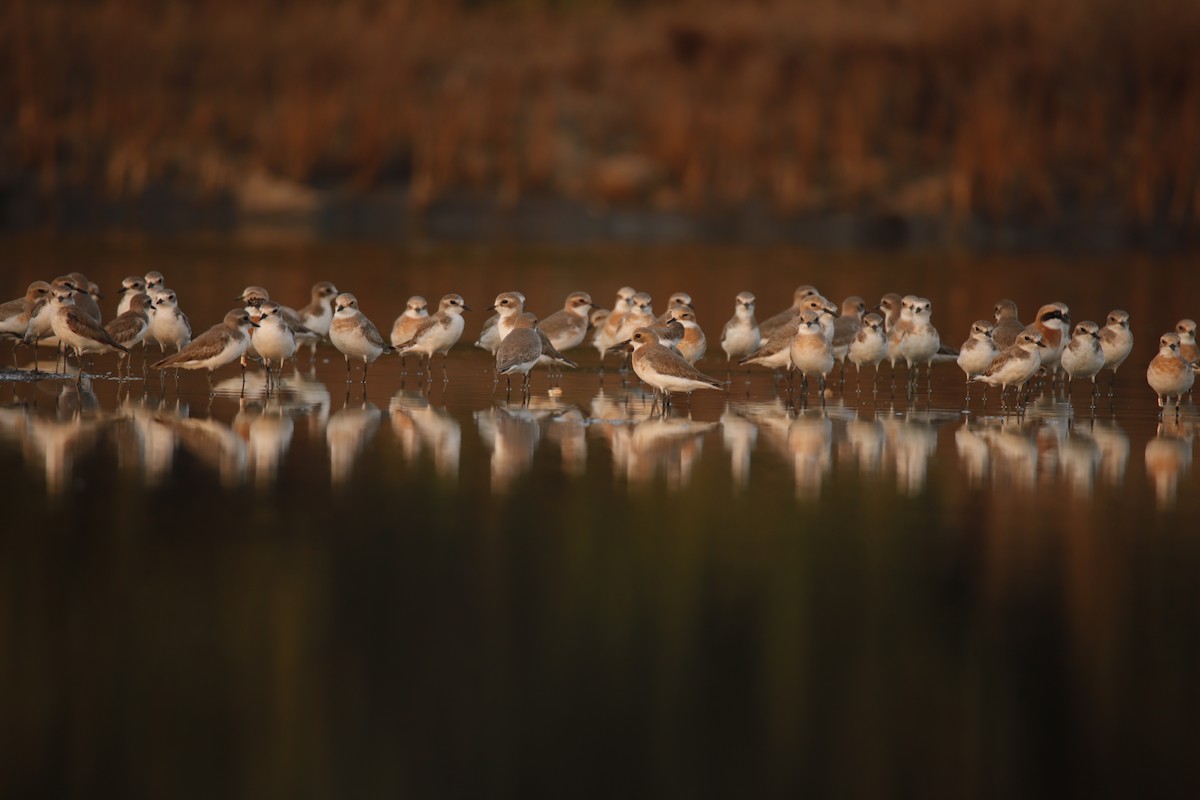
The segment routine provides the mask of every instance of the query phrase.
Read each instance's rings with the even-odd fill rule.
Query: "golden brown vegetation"
[[[46,195],[71,185],[102,186],[110,196],[131,197],[155,181],[220,193],[266,175],[313,186],[403,185],[418,208],[452,191],[479,192],[504,205],[532,195],[668,209],[708,209],[758,203],[787,214],[832,210],[956,217],[1056,218],[1067,214],[1191,226],[1200,208],[1200,5],[1186,0],[971,0],[883,0],[737,3],[692,1],[635,7],[605,3],[502,2],[463,6],[439,2],[180,2],[15,0],[0,12],[0,183],[35,175]]]

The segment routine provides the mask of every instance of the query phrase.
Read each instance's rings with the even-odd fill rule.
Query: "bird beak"
[[[249,323],[251,326],[256,328],[260,327],[260,325],[252,320]]]
[[[493,311],[497,308],[494,304],[489,306],[484,309],[486,311]]]
[[[131,287],[129,287],[121,286],[117,291],[118,294],[123,294],[128,291],[129,291]]]
[[[626,340],[624,341],[613,345],[608,348],[607,352],[612,352],[614,353],[624,351],[630,349],[631,340]]]
[[[463,302],[462,309],[465,311],[470,311],[472,310],[469,306],[464,303]]]

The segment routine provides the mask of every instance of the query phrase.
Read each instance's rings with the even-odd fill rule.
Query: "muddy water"
[[[0,277],[9,298],[31,281],[79,268],[104,288],[153,268],[165,273],[197,328],[216,321],[246,284],[263,284],[281,301],[300,306],[312,282],[331,278],[384,328],[412,294],[462,293],[473,307],[465,338],[473,338],[495,293],[518,288],[542,314],[580,287],[604,303],[625,282],[662,297],[686,288],[712,341],[703,369],[724,378],[716,340],[738,290],[756,291],[762,317],[785,306],[796,283],[813,283],[832,297],[914,291],[930,297],[944,338],[953,343],[1003,295],[1029,310],[1053,298],[1068,302],[1077,321],[1127,307],[1139,345],[1108,396],[1091,409],[1083,387],[1041,390],[1020,417],[973,399],[965,415],[961,375],[952,363],[935,367],[932,393],[892,394],[886,372],[877,395],[848,383],[804,405],[766,372],[733,373],[728,392],[698,393],[663,417],[640,388],[586,350],[552,396],[540,372],[528,403],[493,385],[488,356],[465,345],[451,353],[448,383],[386,359],[373,367],[365,391],[331,349],[287,371],[281,390],[267,395],[260,372],[219,371],[211,397],[201,376],[116,382],[104,357],[90,378],[0,383],[0,473],[5,521],[0,539],[0,631],[5,795],[37,789],[79,793],[99,784],[142,795],[551,794],[759,794],[806,788],[842,794],[1012,795],[1036,786],[1094,791],[1190,786],[1195,745],[1200,485],[1191,465],[1196,414],[1190,403],[1160,426],[1143,374],[1157,334],[1191,311],[1197,279],[1173,263],[807,253],[777,249],[525,249],[13,240],[5,243],[17,269]]]

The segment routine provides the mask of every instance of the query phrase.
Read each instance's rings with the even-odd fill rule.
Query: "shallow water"
[[[1198,478],[1191,468],[1196,411],[1190,402],[1160,425],[1143,373],[1158,332],[1185,315],[1197,280],[1173,265],[815,253],[751,249],[479,249],[17,240],[9,243],[19,274],[2,279],[14,298],[29,280],[79,268],[104,287],[156,267],[165,273],[197,328],[215,321],[247,283],[299,306],[312,282],[330,277],[384,327],[411,293],[461,292],[475,309],[464,338],[473,338],[495,293],[520,288],[538,310],[581,287],[604,303],[625,282],[662,296],[688,288],[712,342],[703,369],[724,378],[716,341],[737,290],[757,292],[761,317],[785,306],[795,283],[812,282],[833,296],[915,290],[932,298],[936,324],[961,333],[1005,294],[1031,309],[1042,298],[1067,300],[1077,321],[1128,307],[1139,347],[1093,413],[1084,388],[1041,390],[1021,417],[974,398],[964,415],[962,375],[953,363],[935,366],[933,392],[893,396],[885,372],[878,395],[854,393],[855,378],[804,407],[766,372],[734,373],[728,392],[699,392],[663,417],[644,393],[586,351],[552,398],[539,371],[528,404],[493,385],[487,354],[464,346],[451,354],[448,383],[386,359],[373,366],[365,392],[331,349],[287,372],[282,390],[267,396],[260,372],[219,371],[213,397],[199,375],[121,383],[104,377],[0,383],[0,475],[6,516],[0,550],[0,677],[5,684],[3,793],[113,786],[138,794],[564,794],[757,794],[805,789],[849,795],[1008,796],[1042,786],[1058,793],[1144,793],[1195,785],[1199,605]],[[1014,290],[1010,276],[1028,273],[1037,281]]]

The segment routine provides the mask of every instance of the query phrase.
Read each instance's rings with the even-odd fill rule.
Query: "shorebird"
[[[131,299],[139,293],[146,293],[146,283],[144,278],[135,275],[124,278],[120,287],[117,292],[120,297],[116,311],[117,317],[129,310]]]
[[[464,327],[463,312],[470,310],[461,296],[457,294],[447,294],[441,298],[438,311],[423,320],[410,341],[396,349],[401,355],[411,352],[422,355],[431,360],[433,354],[439,353],[443,354],[442,364],[444,380],[449,379],[444,366],[449,349],[460,339]]]
[[[755,295],[749,292],[740,292],[735,299],[735,314],[724,326],[720,340],[722,349],[727,353],[727,363],[732,360],[745,358],[758,349],[761,343],[761,332],[755,317]]]
[[[970,401],[970,386],[975,377],[986,370],[999,352],[992,337],[993,323],[987,320],[977,320],[972,324],[969,336],[962,344],[956,363],[964,371],[966,379],[966,403]],[[986,404],[986,384],[984,398]]]
[[[522,293],[509,291],[497,295],[493,304],[484,310],[493,311],[498,315],[497,326],[497,332],[501,342],[514,330],[517,317],[524,313],[524,307],[525,297]]]
[[[597,330],[593,340],[593,345],[599,352],[602,364],[605,355],[611,347],[621,341],[618,337],[624,316],[633,308],[633,298],[636,294],[636,290],[631,287],[625,286],[618,290],[613,308],[609,313],[601,326],[597,326]]]
[[[663,394],[663,411],[671,405],[671,392],[676,391],[690,392],[699,389],[723,389],[723,383],[701,373],[685,361],[679,353],[660,344],[656,336],[647,327],[635,330],[629,342],[634,349],[632,356],[633,371],[642,381]]]
[[[1200,362],[1200,348],[1197,344],[1195,337],[1197,328],[1196,322],[1190,319],[1182,319],[1175,325],[1175,331],[1180,338],[1180,355],[1189,363],[1194,365]]]
[[[824,404],[825,377],[833,367],[834,361],[833,347],[822,329],[819,315],[812,310],[805,310],[800,315],[797,331],[789,346],[789,356],[792,366],[802,374],[801,394],[806,400],[809,380],[813,375],[817,376],[819,395]]]
[[[902,356],[900,350],[900,341],[906,336],[913,326],[912,308],[914,303],[918,298],[914,295],[907,295],[900,299],[898,317],[893,323],[889,315],[886,329],[888,334],[888,348],[887,357],[890,363],[892,372],[892,388],[894,392],[895,384],[896,363]]]
[[[151,294],[152,299],[155,299],[150,290],[161,288],[165,288],[165,280],[163,274],[157,271],[150,271],[144,275],[145,288],[148,294]]]
[[[802,304],[804,300],[811,296],[820,294],[812,285],[802,285],[795,290],[792,305],[786,309],[761,322],[759,326],[762,339],[769,339],[776,331],[790,323],[795,322],[803,309]]]
[[[375,325],[360,311],[358,302],[354,294],[342,293],[335,298],[334,305],[335,312],[330,327],[330,340],[334,347],[344,354],[347,367],[347,383],[351,382],[351,358],[361,358],[363,363],[362,382],[365,386],[369,364],[376,360],[381,354],[394,352],[394,348],[384,340]]]
[[[77,381],[81,381],[83,374],[82,358],[85,353],[103,353],[113,349],[128,354],[128,348],[114,340],[110,334],[92,317],[76,306],[75,294],[83,294],[66,288],[53,293],[52,302],[54,312],[51,318],[51,327],[56,337],[66,346],[74,350],[80,365]]]
[[[1180,342],[1178,334],[1171,332],[1160,336],[1158,353],[1151,361],[1147,370],[1147,381],[1158,396],[1159,416],[1161,417],[1166,403],[1173,396],[1176,401],[1176,415],[1178,416],[1183,394],[1191,390],[1195,379],[1195,373],[1192,367],[1180,354]]]
[[[498,326],[502,316],[494,304],[485,310],[496,310],[497,312],[487,319],[484,323],[478,339],[475,343],[476,346],[486,350],[494,355],[503,336]],[[518,298],[521,310],[526,299],[522,292],[511,292]]]
[[[644,292],[637,292],[631,300],[631,308],[622,320],[617,336],[617,341],[623,341],[631,339],[633,333],[637,328],[653,326],[657,322],[653,311],[651,294]]]
[[[909,373],[909,382],[911,389],[915,392],[920,365],[927,365],[928,392],[932,390],[932,360],[938,352],[941,345],[939,334],[931,322],[931,300],[921,297],[915,297],[911,304],[911,326],[901,335],[898,345],[899,354],[905,359]]]
[[[328,281],[321,281],[314,284],[311,290],[311,299],[309,304],[297,312],[299,323],[313,335],[306,337],[310,348],[310,358],[314,360],[317,344],[322,340],[328,340],[330,326],[332,321],[334,301],[339,292],[335,285]]]
[[[130,349],[138,344],[143,343],[149,331],[150,319],[150,297],[143,292],[128,291],[122,302],[128,300],[128,308],[104,327],[113,340]],[[124,364],[126,378],[129,374],[129,352],[121,355],[118,372],[120,376],[120,363]],[[143,374],[145,362],[143,348]]]
[[[1113,370],[1109,388],[1109,396],[1112,397],[1115,381],[1115,376],[1118,369],[1131,352],[1133,344],[1133,336],[1129,328],[1129,315],[1127,311],[1120,309],[1115,309],[1108,314],[1105,327],[1101,332],[1101,346],[1105,356],[1104,368]]]
[[[293,356],[298,346],[295,334],[282,318],[279,305],[271,301],[266,301],[259,306],[258,330],[253,332],[252,343],[259,356],[263,359],[267,374],[267,385],[268,391],[272,385],[271,363],[277,360],[280,371],[276,374],[281,377],[284,362]],[[364,383],[366,369],[364,364]]]
[[[1069,338],[1070,324],[1069,310],[1065,304],[1058,302],[1044,305],[1038,310],[1034,324],[1043,335],[1045,346],[1041,353],[1042,359],[1042,366],[1052,378],[1058,369],[1062,352]]]
[[[31,309],[28,324],[22,340],[23,344],[34,346],[34,366],[35,372],[40,370],[36,346],[48,346],[56,348],[60,355],[64,355],[62,344],[53,331],[52,322],[56,309],[53,299],[55,293],[73,291],[77,288],[69,276],[59,276],[50,282],[50,291],[36,302]]]
[[[656,323],[660,324],[664,324],[668,322],[672,319],[671,312],[678,306],[683,306],[694,309],[694,307],[691,295],[685,292],[675,292],[669,298],[666,305],[666,310],[656,319]]]
[[[1096,376],[1104,366],[1104,355],[1100,341],[1100,328],[1094,321],[1081,321],[1074,328],[1072,337],[1063,350],[1061,356],[1061,364],[1068,377],[1066,386],[1068,403],[1071,397],[1071,381],[1076,378],[1090,378],[1092,385],[1092,396],[1093,406],[1097,387]]]
[[[1044,346],[1041,333],[1034,327],[1028,327],[1018,336],[1015,343],[998,354],[987,369],[973,379],[994,386],[999,386],[1001,390],[1001,399],[1003,404],[1005,390],[1010,386],[1016,387],[1019,399],[1020,389],[1037,371],[1041,365],[1040,351]]]
[[[507,390],[511,393],[511,375],[520,373],[523,377],[521,389],[523,395],[528,395],[530,387],[530,371],[543,356],[542,339],[537,330],[537,317],[530,313],[520,313],[513,321],[512,330],[501,341],[496,352],[496,376],[503,375],[507,378]]]
[[[28,330],[33,310],[40,302],[49,297],[51,289],[50,284],[44,281],[33,281],[28,287],[24,297],[0,305],[0,338],[12,338],[14,342],[13,350],[14,366],[17,367],[16,348]]]
[[[568,295],[562,309],[549,315],[539,322],[537,327],[559,351],[565,351],[579,346],[585,338],[589,327],[589,314],[592,308],[592,299],[588,293],[580,291]]]
[[[695,312],[690,306],[675,305],[670,312],[670,318],[681,324],[684,328],[683,335],[677,343],[676,347],[687,363],[694,366],[705,354],[707,346],[707,338],[697,323]]]
[[[857,379],[856,393],[861,390],[861,374],[863,367],[869,365],[874,367],[873,393],[877,386],[879,364],[887,354],[887,341],[884,331],[884,318],[880,315],[874,312],[864,315],[862,326],[856,334],[848,349],[848,359],[856,365]]]
[[[1018,308],[1014,301],[1007,299],[1002,299],[995,304],[993,312],[994,325],[992,338],[998,348],[1004,349],[1015,343],[1016,339],[1026,327],[1018,318]]]
[[[773,334],[769,337],[751,354],[739,360],[739,364],[746,365],[755,364],[777,370],[785,367],[791,370],[790,345],[800,323],[800,317],[796,316],[793,320],[777,328]]]
[[[77,308],[98,324],[102,322],[102,315],[96,298],[91,291],[92,284],[85,275],[79,272],[73,272],[68,275],[76,291],[74,303]]]
[[[890,336],[890,333],[899,321],[903,307],[903,301],[900,295],[893,293],[888,293],[883,295],[877,308],[884,320],[883,330],[886,336]]]
[[[221,323],[215,325],[184,346],[177,352],[152,364],[151,368],[162,370],[168,367],[178,369],[206,369],[211,393],[211,375],[215,369],[241,359],[250,343],[249,329],[257,326],[244,309],[235,309],[228,312]],[[245,367],[243,363],[242,370],[244,384]]]
[[[151,290],[153,302],[150,320],[149,338],[160,344],[160,351],[165,353],[168,345],[174,347],[178,353],[191,341],[191,327],[188,318],[178,307],[176,292],[160,287]]]
[[[394,322],[390,337],[391,344],[395,348],[399,348],[411,341],[414,334],[424,320],[429,316],[427,300],[422,296],[412,296],[406,302],[405,310]],[[405,356],[402,352],[401,357],[402,371],[404,368]]]
[[[835,359],[841,364],[841,380],[844,384],[845,372],[845,360],[848,355],[850,346],[862,325],[862,318],[866,311],[865,301],[861,297],[851,296],[843,301],[840,314],[833,322],[833,333],[832,344]]]

